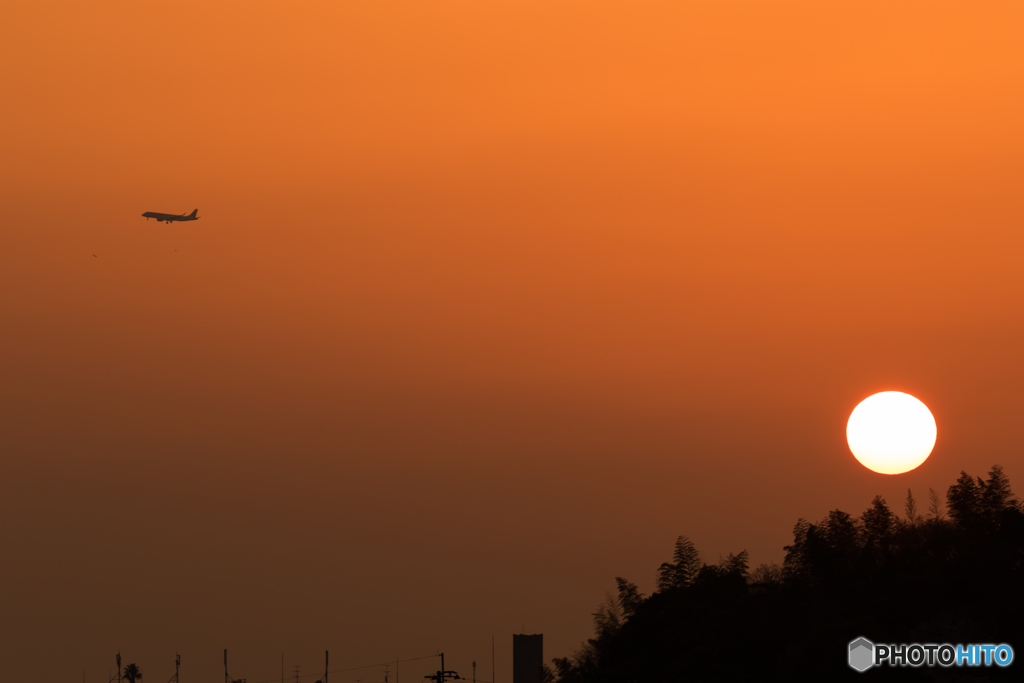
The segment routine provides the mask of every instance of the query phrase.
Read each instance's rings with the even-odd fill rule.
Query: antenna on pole
[[[180,654],[176,654],[175,669],[175,673],[169,683],[179,683],[180,661]]]
[[[454,680],[460,680],[460,677],[457,672],[446,670],[444,664],[444,653],[439,653],[441,660],[441,669],[433,675],[424,676],[424,678],[435,682],[436,683],[446,683],[449,679]]]
[[[328,679],[329,667],[329,651],[325,651],[325,673],[323,678],[316,683],[327,683]]]
[[[227,662],[227,649],[225,649],[224,652],[225,681],[225,683],[246,683],[246,679],[231,679],[228,673]]]

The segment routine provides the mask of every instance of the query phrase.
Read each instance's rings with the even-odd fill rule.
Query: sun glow
[[[847,426],[847,438],[850,449],[859,462],[873,471],[886,474],[900,474],[916,468],[928,458],[936,442],[937,429],[934,418],[925,404],[911,395],[896,391],[886,391],[869,396],[858,405],[851,414]]]

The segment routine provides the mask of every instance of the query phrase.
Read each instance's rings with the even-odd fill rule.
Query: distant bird
[[[97,258],[98,258],[98,256],[94,254],[92,255]]]

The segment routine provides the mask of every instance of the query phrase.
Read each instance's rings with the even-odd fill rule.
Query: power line
[[[386,666],[392,663],[396,663],[409,662],[438,657],[440,655],[431,655],[413,658],[397,660],[393,660],[389,662],[373,664],[342,669],[326,671],[326,673],[340,673],[354,671],[369,668]],[[316,676],[320,674],[302,674],[296,678],[307,678]],[[268,680],[254,682],[257,683],[277,683],[277,679],[268,679]]]

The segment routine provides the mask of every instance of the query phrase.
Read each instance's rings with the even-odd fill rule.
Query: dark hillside
[[[650,597],[641,596],[632,583],[618,578],[619,594],[595,611],[596,635],[571,656],[553,660],[560,682],[671,681],[869,680],[896,677],[914,680],[1023,680],[1024,659],[1007,666],[900,667],[878,666],[860,674],[847,664],[847,643],[862,636],[876,643],[1001,644],[1024,648],[1024,509],[1013,497],[1001,467],[994,466],[985,480],[964,474],[947,491],[945,507],[933,491],[928,512],[922,515],[909,491],[904,518],[897,517],[878,496],[858,519],[837,509],[815,524],[798,520],[783,565],[763,565],[750,572],[745,551],[706,565],[686,536],[678,539],[673,560],[660,566],[658,590]]]

